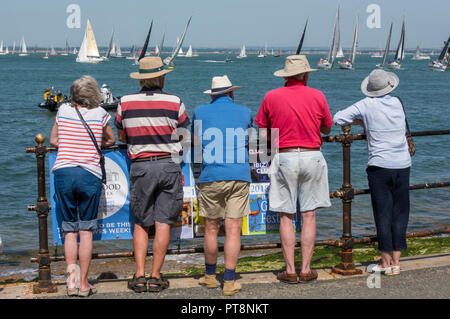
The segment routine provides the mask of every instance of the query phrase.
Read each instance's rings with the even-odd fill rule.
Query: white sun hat
[[[224,94],[231,91],[239,90],[242,86],[233,86],[227,75],[222,75],[224,76],[217,76],[213,77],[212,82],[211,89],[209,90],[204,91],[203,93],[211,95],[215,95]]]
[[[371,97],[378,97],[383,96],[389,93],[395,89],[399,84],[399,80],[398,76],[394,73],[385,71],[380,69],[374,69],[369,75],[369,76],[364,79],[361,84],[361,90],[366,96]]]

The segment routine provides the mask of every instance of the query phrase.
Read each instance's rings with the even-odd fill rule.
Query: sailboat
[[[339,46],[340,44],[339,21],[339,5],[338,5],[335,22],[334,25],[333,35],[327,59],[320,59],[318,65],[319,68],[328,70],[332,68],[334,64]]]
[[[158,46],[157,44],[154,50],[154,53],[153,53],[155,56],[159,56],[160,54],[160,50]]]
[[[44,59],[49,59],[49,51],[47,47],[46,54],[43,56],[41,57]]]
[[[3,43],[3,39],[0,43],[0,55],[4,55],[8,54],[5,50],[4,52]]]
[[[133,45],[130,51],[130,55],[125,58],[128,60],[135,60],[136,58],[136,52],[135,45]]]
[[[118,41],[117,40],[116,50],[116,54],[112,57],[119,58],[123,58],[123,57],[120,46],[120,42]]]
[[[296,55],[298,55],[302,52],[301,51],[303,44],[305,36],[306,30],[308,24],[309,18],[308,18],[305,24],[303,31],[302,36],[300,40],[299,44],[297,48]],[[280,51],[280,56],[281,54],[281,49]]]
[[[389,53],[391,37],[392,33],[393,23],[391,23],[390,29],[388,35],[388,36],[384,53],[382,63],[376,65],[376,67],[380,69],[384,69],[385,64]]]
[[[177,55],[179,57],[180,57],[184,56],[184,52],[183,51],[181,46]],[[177,43],[176,47],[177,46],[180,40],[177,36]]]
[[[417,46],[415,54],[412,58],[414,60],[429,60],[430,58],[430,56],[428,55],[424,55],[420,52],[420,48],[421,47]]]
[[[435,61],[431,61],[429,65],[431,69],[431,70],[444,72],[449,65],[450,55],[450,49],[449,45],[450,41],[450,37],[449,37],[442,50],[437,60]]]
[[[180,40],[179,40],[177,45],[170,56],[165,58],[163,61],[165,65],[173,65],[174,60],[178,55],[179,51],[181,48],[183,42],[192,17],[193,16],[191,16],[188,21],[182,34]]]
[[[401,68],[402,61],[404,57],[404,49],[405,29],[405,20],[403,19],[401,34],[399,42],[394,59],[394,61],[393,61],[388,64],[388,68],[397,70]]]
[[[338,53],[337,51],[336,58],[343,58],[344,56],[344,54],[341,46],[339,46]]]
[[[240,53],[236,58],[240,59],[245,58],[247,57],[246,50],[246,48],[244,44],[241,49]]]
[[[57,54],[53,46],[54,45],[51,45],[51,49],[50,56],[56,56]]]
[[[100,56],[92,27],[88,19],[85,33],[83,39],[78,55],[75,62],[82,63],[98,63],[104,61]]]
[[[68,56],[69,52],[69,47],[67,37],[66,39],[65,48],[63,52],[64,53],[59,54],[62,56]]]
[[[193,52],[192,45],[190,45],[187,52],[186,51],[185,57],[191,57],[193,56]]]
[[[22,37],[21,44],[21,46],[19,56],[28,56],[29,54],[27,52],[27,47],[25,42],[24,37]]]
[[[346,60],[342,61],[338,61],[339,67],[342,69],[350,70],[354,69],[356,53],[357,48],[358,34],[358,24],[359,20],[357,14],[356,19],[355,26],[354,30],[352,46],[352,55],[351,59]]]

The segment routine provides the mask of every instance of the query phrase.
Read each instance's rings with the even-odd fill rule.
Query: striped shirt
[[[123,96],[117,109],[116,113],[115,124],[118,129],[123,130],[126,137],[128,156],[132,159],[143,158],[156,155],[175,154],[179,154],[182,149],[178,136],[176,133],[177,128],[187,128],[190,123],[184,104],[178,96],[173,95],[162,92],[160,88],[143,88],[140,93]]]
[[[52,172],[60,168],[80,166],[93,174],[100,179],[102,175],[99,163],[99,155],[88,133],[79,118],[75,109],[69,104],[62,104],[59,108],[56,118],[56,122],[58,127],[58,153]],[[101,107],[92,109],[82,108],[79,111],[94,134],[98,145],[101,146],[103,129],[111,118],[109,114]]]

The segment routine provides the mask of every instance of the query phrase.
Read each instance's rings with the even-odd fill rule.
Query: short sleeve
[[[102,125],[104,127],[106,126],[111,118],[110,114],[105,110],[103,108],[103,112]]]
[[[267,97],[265,97],[262,102],[259,110],[256,116],[255,120],[255,124],[260,128],[268,128],[268,109],[269,105],[268,104]]]

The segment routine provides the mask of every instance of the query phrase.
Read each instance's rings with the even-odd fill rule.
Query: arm
[[[102,146],[105,147],[111,146],[115,144],[115,137],[112,129],[110,125],[108,124],[106,124],[103,129],[103,135],[102,142]]]
[[[118,137],[118,139],[120,142],[127,143],[126,135],[124,131],[120,129],[117,129]]]
[[[338,112],[334,115],[333,122],[337,125],[341,126],[350,125],[359,125],[363,124],[362,117],[360,110],[354,105],[351,106],[343,110]]]
[[[331,130],[331,127],[321,126],[320,129],[321,133],[325,134],[326,135],[330,134]]]
[[[58,147],[58,126],[56,122],[56,120],[52,128],[50,136],[50,145],[54,147]]]

